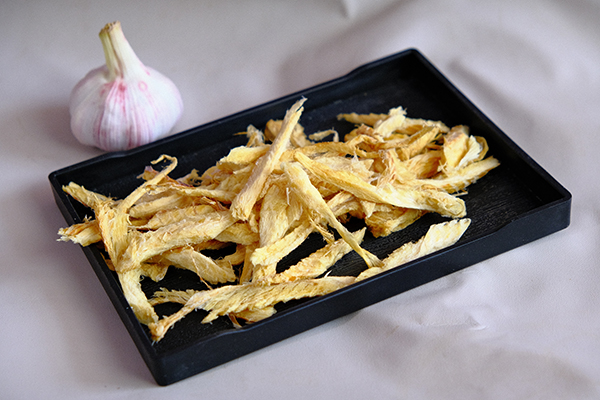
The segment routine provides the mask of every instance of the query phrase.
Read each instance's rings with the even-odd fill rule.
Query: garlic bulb
[[[138,58],[123,34],[119,21],[105,25],[99,35],[104,49],[106,64],[89,72],[73,89],[70,100],[71,128],[74,135],[81,143],[98,147],[107,151],[126,150],[154,141],[159,138],[167,136],[181,116],[183,109],[182,99],[178,90],[171,80],[155,70],[144,65]]]

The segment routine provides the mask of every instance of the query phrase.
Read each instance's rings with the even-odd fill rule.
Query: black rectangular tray
[[[203,171],[227,154],[231,148],[245,143],[246,137],[233,134],[245,130],[249,124],[262,128],[269,119],[283,118],[286,110],[302,96],[307,98],[300,122],[308,133],[333,127],[343,134],[351,130],[349,124],[335,118],[340,112],[385,113],[392,107],[403,106],[411,117],[441,120],[449,126],[461,124],[468,125],[472,134],[485,137],[489,144],[491,154],[500,160],[500,166],[468,188],[468,194],[464,196],[471,225],[459,242],[451,247],[322,297],[289,302],[277,307],[278,311],[272,318],[236,329],[227,318],[219,318],[211,324],[200,324],[204,311],[192,313],[173,327],[161,342],[152,343],[146,328],[138,322],[123,295],[115,273],[108,269],[98,248],[90,245],[83,250],[159,386],[168,385],[365,307],[565,228],[570,224],[571,194],[510,139],[441,74],[418,50],[409,49],[362,66],[342,77],[290,95],[127,152],[109,153],[51,173],[49,177],[57,205],[69,224],[80,222],[92,212],[66,195],[60,188],[72,181],[106,195],[122,198],[141,183],[137,177],[150,162],[162,154],[176,155],[180,164],[171,176],[183,176],[194,168]],[[428,214],[406,229],[384,238],[367,237],[363,245],[381,258],[405,242],[418,239],[431,223],[441,221],[439,216]],[[197,279],[184,271],[172,270],[158,286],[148,279],[143,281],[144,290],[150,294],[159,287],[188,288],[198,285]],[[337,263],[332,273],[338,275],[357,274],[365,267],[361,259],[352,252]],[[308,248],[317,244],[309,241]]]

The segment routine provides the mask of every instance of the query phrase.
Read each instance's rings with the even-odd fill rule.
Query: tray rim
[[[451,252],[460,251],[478,241],[482,241],[504,230],[515,230],[509,227],[520,221],[527,221],[537,217],[543,212],[552,212],[563,217],[559,225],[548,229],[552,232],[542,233],[541,237],[565,228],[570,224],[571,193],[502,131],[475,105],[461,92],[417,49],[409,48],[357,67],[345,75],[249,108],[181,132],[135,149],[120,152],[106,153],[57,170],[49,174],[48,178],[51,184],[57,205],[68,223],[78,222],[77,212],[72,206],[65,193],[60,190],[58,176],[115,158],[127,158],[144,151],[162,146],[174,141],[183,141],[196,132],[211,129],[229,120],[246,115],[251,115],[259,110],[280,103],[296,99],[308,91],[313,91],[343,83],[364,72],[397,59],[409,56],[414,57],[461,101],[467,106],[509,147],[560,195],[558,199],[522,214],[514,220],[506,223],[495,230],[472,238],[466,243],[461,243],[381,274],[324,296],[308,300],[281,315],[276,314],[267,320],[245,327],[241,330],[218,332],[200,338],[192,344],[170,349],[160,354],[156,352],[150,340],[139,322],[130,320],[134,313],[127,306],[122,309],[116,306],[114,296],[125,298],[120,291],[108,277],[99,275],[98,253],[91,247],[82,248],[141,354],[158,384],[167,385],[196,374],[208,368],[183,376],[174,377],[172,372],[167,371],[184,350],[202,343],[208,344],[213,341],[240,336],[245,332],[255,332],[275,324],[282,318],[290,318],[291,314],[302,315],[306,309],[311,309],[317,305],[333,301],[376,281],[384,281],[425,263],[430,263]],[[326,319],[290,335],[286,334],[281,338],[267,344],[271,344],[331,320]],[[257,349],[245,351],[233,359],[264,347],[260,345]],[[413,287],[397,292],[397,294],[413,288]],[[474,264],[470,263],[458,269]],[[390,297],[386,296],[376,302]],[[342,313],[345,315],[353,311]]]

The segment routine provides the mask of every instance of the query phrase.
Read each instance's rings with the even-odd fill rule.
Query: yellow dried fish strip
[[[369,216],[365,216],[365,222],[369,228],[369,230],[374,237],[380,237],[387,236],[392,233],[405,228],[414,222],[427,212],[415,209],[391,207],[384,205],[380,205],[379,208],[383,208],[385,209],[376,210]]]
[[[373,125],[373,134],[380,137],[385,138],[389,136],[397,129],[403,126],[406,116],[406,111],[402,107],[398,107],[390,110],[388,113],[386,118],[378,121]]]
[[[204,324],[210,322],[222,315],[241,312],[247,310],[260,310],[281,302],[285,302],[295,299],[319,296],[335,291],[349,285],[355,281],[355,277],[326,277],[317,279],[308,279],[271,285],[258,284],[228,285],[212,290],[198,292],[193,295],[179,311],[163,318],[158,321],[149,324],[154,341],[160,340],[171,326],[191,312],[197,309],[209,311],[208,315],[203,320]]]
[[[266,246],[260,247],[253,251],[250,260],[255,266],[262,265],[270,265],[278,262],[282,259],[294,249],[304,242],[309,235],[314,231],[314,227],[309,219],[304,219],[299,225],[294,228],[286,235],[277,241]],[[263,273],[262,276],[268,275],[268,273]]]
[[[97,220],[89,220],[82,223],[74,224],[69,227],[59,229],[58,233],[60,236],[59,241],[70,241],[74,243],[79,244],[84,247],[102,241],[102,237]]]
[[[349,253],[352,249],[345,240],[340,239],[328,244],[314,252],[310,255],[294,265],[282,272],[267,278],[268,283],[272,284],[292,281],[300,279],[317,278],[323,274],[345,255]],[[362,242],[366,231],[366,227],[353,234],[358,243]]]
[[[260,217],[259,222],[259,246],[263,248],[277,242],[286,235],[291,225],[287,215],[288,202],[286,194],[286,188],[282,182],[274,182],[269,188],[264,196],[262,205],[259,214]],[[253,271],[253,279],[260,279],[275,273],[278,259],[276,261],[268,263],[255,263]]]
[[[221,242],[230,243],[234,243],[242,245],[250,245],[259,241],[259,236],[257,232],[253,231],[247,223],[237,222],[229,226],[215,237],[215,239]]]
[[[386,119],[388,116],[388,114],[379,114],[373,113],[367,114],[347,113],[337,115],[338,120],[345,120],[351,123],[358,125],[364,124],[373,127],[378,121]]]
[[[142,219],[151,217],[158,212],[165,209],[184,208],[194,204],[194,199],[188,196],[185,196],[178,192],[174,192],[168,188],[165,187],[165,191],[159,196],[153,196],[152,200],[143,201],[143,198],[129,209],[128,213],[131,218],[135,218]],[[153,191],[150,188],[148,192]]]
[[[437,137],[440,130],[438,126],[427,126],[408,138],[402,145],[398,146],[396,150],[399,156],[400,160],[404,161],[409,159],[420,153]]]
[[[238,319],[242,319],[250,323],[254,323],[260,321],[269,317],[275,314],[276,310],[274,306],[268,306],[261,309],[251,310],[244,310],[233,313],[229,313],[228,315],[233,321],[235,326],[241,327],[237,321]]]
[[[416,180],[414,183],[435,187],[450,193],[456,192],[465,188],[484,176],[490,171],[500,165],[499,161],[491,156],[486,159],[475,162],[457,171],[449,177],[437,179],[428,179]]]
[[[309,177],[299,164],[295,163],[286,163],[283,168],[286,174],[289,178],[289,182],[292,188],[298,192],[298,197],[303,203],[307,209],[317,214],[319,219],[323,219],[338,232],[343,239],[363,258],[369,267],[378,266],[382,263],[376,256],[362,248],[354,236],[339,221],[328,206],[317,190],[311,183]]]
[[[152,230],[157,229],[163,226],[179,222],[185,220],[193,220],[200,221],[205,218],[211,213],[215,211],[215,210],[212,206],[204,204],[194,205],[181,208],[176,206],[173,208],[164,208],[161,210],[156,210],[147,223],[139,227],[141,229],[148,229]]]
[[[79,185],[71,181],[68,185],[63,186],[62,190],[78,201],[89,208],[94,209],[101,203],[110,201],[109,197],[90,191]]]
[[[185,291],[172,290],[172,291],[163,290],[156,292],[154,297],[149,300],[150,304],[154,306],[160,304],[172,302],[173,303],[186,304],[189,300],[197,291],[189,289]],[[236,327],[241,328],[241,326],[236,320],[241,319],[251,323],[256,322],[269,317],[275,314],[276,310],[274,306],[267,306],[261,309],[248,310],[248,309],[233,313],[229,313],[228,315]]]
[[[141,267],[122,272],[118,272],[118,276],[124,296],[129,304],[140,323],[147,325],[157,322],[159,318],[142,289],[140,280],[143,276]]]
[[[408,262],[432,253],[455,244],[461,237],[470,224],[471,220],[467,218],[455,220],[438,224],[432,225],[424,236],[416,242],[406,243],[394,251],[387,257],[383,261],[383,266],[379,268],[371,268],[364,271],[356,278],[357,282],[363,280],[395,267],[399,266]]]
[[[455,218],[462,217],[466,214],[466,208],[463,200],[436,189],[425,188],[403,187],[391,185],[374,186],[343,170],[334,170],[323,164],[312,160],[301,153],[297,153],[296,158],[302,165],[319,178],[353,194],[358,198],[378,203],[383,203],[405,208],[411,208],[436,212],[443,216]]]
[[[154,231],[143,233],[136,232],[131,235],[128,245],[120,263],[116,265],[117,271],[122,271],[135,268],[140,263],[150,258],[172,249],[206,241],[213,239],[236,221],[231,215],[229,211],[220,211],[211,214],[201,222],[191,221],[184,221],[164,226]]]
[[[189,270],[194,272],[203,280],[209,283],[214,284],[229,282],[233,282],[237,279],[231,264],[225,263],[218,264],[215,260],[187,246],[185,247],[168,251],[163,254],[164,259],[177,267]]]
[[[270,145],[255,146],[257,147],[239,146],[231,149],[227,156],[224,157],[217,162],[216,166],[223,171],[233,171],[238,170],[256,162],[261,157],[270,149]]]
[[[285,302],[296,299],[313,297],[327,294],[349,285],[355,281],[355,277],[335,277],[331,276],[317,279],[305,279],[273,285],[244,285],[234,286],[234,293],[230,293],[226,296],[210,296],[206,299],[197,299],[191,298],[188,304],[196,302],[197,306],[194,308],[201,308],[210,312],[208,316],[204,318],[203,322],[210,322],[219,316],[234,312],[239,312],[245,310],[261,309],[281,302]]]
[[[266,154],[261,157],[241,192],[234,198],[230,209],[233,216],[238,219],[243,220],[247,220],[259,196],[268,177],[278,164],[281,156],[286,149],[295,126],[298,122],[301,114],[303,110],[302,105],[306,99],[301,99],[292,106],[287,112],[282,125],[281,130],[273,142]]]

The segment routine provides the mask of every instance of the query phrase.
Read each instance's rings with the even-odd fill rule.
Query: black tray
[[[162,154],[176,155],[180,164],[171,176],[176,177],[184,175],[194,168],[202,171],[211,166],[231,148],[245,143],[245,137],[233,135],[251,124],[260,128],[271,118],[282,118],[288,108],[302,96],[307,98],[301,120],[308,133],[333,127],[342,134],[350,130],[350,125],[335,118],[339,112],[387,112],[391,107],[404,106],[409,116],[443,121],[449,126],[464,124],[470,126],[472,134],[486,137],[491,152],[502,164],[469,188],[464,198],[472,224],[458,243],[451,247],[322,297],[290,302],[278,307],[278,312],[271,318],[236,330],[227,318],[219,318],[211,324],[200,324],[204,312],[192,313],[175,325],[160,342],[153,344],[145,327],[139,323],[125,300],[115,274],[108,269],[98,249],[93,245],[83,250],[158,384],[167,385],[221,364],[471,265],[565,228],[570,224],[571,195],[496,126],[463,95],[417,50],[410,49],[363,66],[342,77],[127,152],[109,153],[51,173],[49,177],[57,204],[69,224],[79,222],[92,213],[65,194],[60,187],[72,181],[107,195],[122,198],[141,183],[137,177],[150,162]],[[430,224],[441,220],[439,216],[428,214],[408,228],[384,238],[366,238],[364,244],[366,249],[382,257],[405,242],[418,239]],[[188,288],[198,284],[194,277],[173,268],[159,285],[143,280],[144,289],[150,294],[159,287]],[[334,275],[357,274],[365,267],[361,259],[351,253],[335,264]]]

